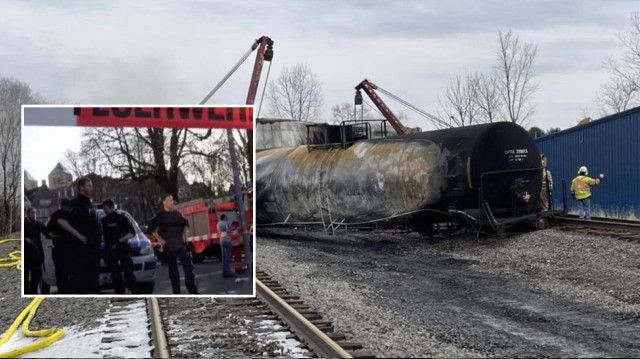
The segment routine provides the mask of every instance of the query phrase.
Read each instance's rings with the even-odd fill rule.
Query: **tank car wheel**
[[[539,218],[536,220],[535,227],[535,228],[539,230],[543,230],[549,228],[549,224],[546,218]]]

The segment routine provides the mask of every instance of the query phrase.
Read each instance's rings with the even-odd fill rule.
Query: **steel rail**
[[[592,220],[597,221],[601,221],[613,223],[632,224],[630,225],[636,224],[640,225],[640,221],[636,220],[631,220],[615,218],[599,217],[592,217]],[[573,214],[564,214],[560,216],[557,217],[560,219],[574,219],[578,220],[580,216]]]
[[[352,356],[339,345],[288,304],[259,280],[256,279],[256,294],[278,317],[282,319],[297,336],[306,343],[309,347],[318,357],[331,358],[352,358]]]
[[[162,321],[159,304],[157,298],[153,297],[147,300],[147,305],[151,326],[151,332],[153,349],[152,356],[154,358],[170,358],[166,337],[163,326]]]
[[[629,221],[625,220],[600,218],[592,219],[591,221],[583,220],[574,217],[560,216],[562,217],[555,217],[559,224],[573,225],[592,228],[599,228],[617,230],[628,230],[636,232],[640,232],[640,222],[636,221]]]

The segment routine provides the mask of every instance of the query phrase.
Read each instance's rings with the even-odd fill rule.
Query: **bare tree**
[[[9,78],[0,78],[0,140],[2,144],[0,148],[0,177],[2,193],[0,195],[0,232],[7,233],[16,227],[20,219],[19,206],[20,194],[22,193],[21,180],[21,105],[38,103],[43,101],[39,95],[33,92],[28,84]]]
[[[533,64],[537,54],[537,47],[532,43],[521,43],[519,37],[514,35],[512,31],[509,31],[505,34],[499,31],[499,40],[500,46],[497,53],[498,63],[495,69],[499,81],[500,95],[504,104],[506,117],[510,121],[517,124],[521,124],[527,121],[533,114],[535,110],[535,106],[531,102],[533,94],[540,88],[539,84],[533,81],[534,75]]]
[[[598,95],[598,101],[603,115],[620,112],[625,110],[633,106],[640,104],[640,13],[636,12],[631,15],[631,30],[625,33],[620,33],[617,36],[621,44],[624,48],[624,53],[619,59],[609,58],[606,65],[612,75],[610,82],[602,86]]]
[[[499,81],[495,75],[475,74],[471,76],[472,90],[473,88],[472,99],[477,109],[478,122],[492,123],[492,122],[501,120],[503,103],[500,93]]]
[[[204,140],[211,135],[211,130],[203,135],[199,135],[187,129],[174,129],[152,128],[141,129],[113,128],[90,128],[83,135],[82,153],[87,154],[92,158],[97,155],[106,162],[110,168],[122,178],[137,181],[143,181],[149,178],[153,178],[162,190],[178,198],[178,174],[182,160],[187,154],[187,144],[199,140]]]
[[[602,85],[598,94],[598,103],[599,101],[601,115],[603,116],[624,111],[633,106],[640,100],[640,93],[634,83],[621,76],[614,74],[614,75],[610,82]]]
[[[141,184],[136,190],[140,196],[157,193],[157,190],[149,191],[149,180],[154,181],[159,191],[172,194],[175,198],[179,199],[179,171],[196,179],[199,183],[204,184],[214,192],[222,192],[219,188],[228,188],[232,180],[231,169],[228,153],[228,143],[226,135],[223,131],[180,129],[157,129],[89,128],[84,132],[80,153],[67,153],[66,163],[77,176],[93,173],[103,176],[115,176],[124,180],[128,180]],[[247,158],[246,133],[239,132],[240,141],[236,141],[236,150],[246,156],[239,156],[242,180],[247,181],[251,179]],[[139,211],[146,213],[153,200],[150,198]]]
[[[371,117],[371,112],[368,107],[362,106],[359,108],[355,108],[355,106],[347,102],[343,102],[345,103],[334,105],[331,109],[331,123],[335,124],[339,124],[343,121],[351,121],[363,119],[367,119]]]
[[[289,119],[301,121],[315,121],[320,120],[323,99],[321,91],[322,87],[315,74],[304,64],[298,64],[291,68],[285,67],[277,80],[269,86],[267,97],[271,110],[271,116],[273,117]]]
[[[212,193],[217,197],[223,196],[229,194],[228,190],[232,184],[232,170],[230,164],[227,136],[223,134],[218,135],[214,135],[209,141],[191,144],[189,151],[191,155],[186,158],[184,168],[186,172],[197,178],[197,181],[202,184]],[[246,162],[242,164],[241,180],[246,181],[250,179],[248,171],[248,167]],[[238,146],[237,150],[242,153],[247,148]]]
[[[454,125],[460,127],[471,125],[477,117],[479,112],[474,97],[475,91],[473,77],[468,75],[464,78],[459,75],[450,80],[449,84],[445,92],[445,99],[440,101],[440,106],[447,118],[451,119]]]

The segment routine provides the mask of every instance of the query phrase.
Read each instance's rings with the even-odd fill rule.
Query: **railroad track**
[[[556,218],[556,222],[561,230],[599,236],[609,236],[621,240],[629,242],[640,243],[640,222],[636,221],[595,217],[590,221],[582,220],[574,215],[566,215]]]
[[[375,358],[372,354],[366,351],[361,344],[349,340],[345,335],[335,332],[332,323],[304,303],[299,296],[290,294],[287,290],[265,272],[257,271],[256,298],[201,300],[196,303],[192,299],[149,298],[147,304],[149,314],[153,351],[152,356],[156,358],[164,358],[180,356],[187,357],[197,353],[201,356],[225,355],[229,352],[198,352],[198,346],[225,347],[256,345],[232,341],[235,335],[241,334],[235,339],[247,341],[247,337],[257,336],[264,347],[257,347],[253,355],[268,353],[268,348],[273,348],[267,342],[276,338],[285,339],[300,349],[296,352],[275,353],[276,356],[284,355],[288,356],[340,358]],[[224,340],[220,339],[220,328],[206,328],[208,320],[211,323],[217,322],[230,332],[223,335]],[[195,303],[190,308],[183,308],[190,302]],[[199,328],[189,332],[190,327]]]

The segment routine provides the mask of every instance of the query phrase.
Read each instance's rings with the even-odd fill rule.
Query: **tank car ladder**
[[[328,230],[331,229],[334,236],[335,234],[335,229],[333,229],[333,222],[331,214],[330,204],[327,185],[325,178],[326,178],[326,171],[322,169],[319,173],[319,177],[320,183],[319,192],[317,198],[317,204],[320,211],[320,215],[323,227],[325,234],[328,234]],[[328,225],[325,219],[328,216],[329,223]]]

